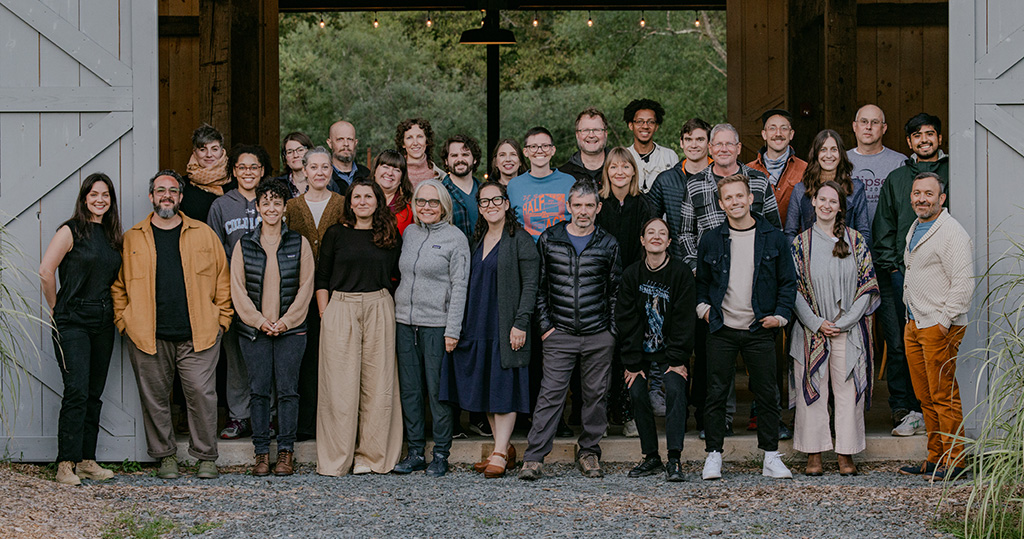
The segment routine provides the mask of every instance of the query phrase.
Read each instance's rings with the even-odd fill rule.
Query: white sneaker
[[[893,436],[909,437],[918,434],[922,434],[926,433],[926,429],[923,418],[923,414],[918,412],[909,412],[898,426],[890,431]]]
[[[623,426],[623,436],[627,437],[634,438],[639,436],[635,421],[631,419],[626,421]]]
[[[722,453],[717,451],[708,453],[705,461],[702,476],[703,480],[712,480],[721,478],[722,457]]]
[[[791,472],[783,462],[781,458],[782,454],[777,451],[765,451],[762,474],[763,476],[781,479],[792,479],[793,477]]]

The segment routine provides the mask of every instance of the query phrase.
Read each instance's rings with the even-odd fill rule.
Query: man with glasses
[[[664,109],[658,102],[648,99],[638,99],[630,102],[624,109],[623,118],[633,135],[633,143],[627,148],[636,162],[638,168],[637,173],[641,192],[648,193],[655,179],[661,172],[669,169],[679,162],[679,157],[675,152],[654,142],[653,137],[663,122],[665,113]]]
[[[802,181],[807,162],[797,157],[791,145],[795,132],[792,126],[792,115],[785,109],[771,109],[762,114],[761,118],[763,126],[761,133],[765,146],[760,149],[756,159],[747,164],[752,168],[766,174],[772,186],[780,217],[786,214],[793,187]]]
[[[600,187],[602,180],[602,173],[607,151],[607,121],[605,115],[599,110],[593,107],[588,107],[579,113],[575,122],[575,133],[578,149],[565,164],[557,168],[562,172],[572,175],[576,180],[587,179],[593,181]]]
[[[865,183],[869,217],[873,219],[882,187],[889,173],[903,165],[907,158],[904,154],[886,147],[882,144],[882,137],[888,131],[884,113],[879,107],[873,104],[868,104],[858,109],[852,125],[857,143],[856,147],[847,150],[847,155],[853,166],[852,177]]]
[[[183,180],[175,171],[163,170],[149,180],[149,196],[154,211],[124,234],[124,263],[112,288],[115,325],[125,338],[139,391],[149,456],[162,461],[157,476],[167,479],[178,478],[177,451],[171,418],[171,391],[175,373],[180,377],[188,405],[187,411],[190,428],[190,455],[198,459],[197,478],[217,478],[218,472],[215,462],[218,456],[216,432],[217,418],[216,367],[220,352],[219,344],[232,319],[229,268],[222,244],[208,225],[185,216],[179,210],[182,199]]]
[[[524,139],[524,153],[530,163],[530,169],[525,173],[512,179],[507,188],[510,204],[516,215],[517,219],[527,232],[537,241],[541,233],[549,227],[569,219],[568,194],[575,181],[573,177],[551,167],[551,160],[556,150],[551,133],[545,127],[535,127],[528,130]]]
[[[331,125],[327,142],[328,146],[331,150],[333,171],[331,181],[328,185],[328,189],[342,195],[355,180],[369,178],[369,170],[364,167],[359,167],[355,160],[355,154],[358,143],[354,126],[346,121],[340,120]]]

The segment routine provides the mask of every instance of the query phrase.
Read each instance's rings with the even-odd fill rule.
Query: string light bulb
[[[639,24],[641,28],[644,28],[646,25],[646,23],[644,15],[644,11],[642,10],[641,14],[641,18]]]
[[[536,11],[535,14],[535,15],[532,21],[532,25],[533,27],[537,27],[539,25],[539,21],[538,16]]]
[[[325,21],[323,16],[322,14],[319,22],[319,26],[321,29],[325,28]]]
[[[372,23],[374,28],[378,28],[379,27],[379,23],[376,12],[374,12],[374,18],[373,23]]]
[[[429,10],[427,13],[426,23],[425,23],[428,28],[432,27],[433,23],[432,19],[431,18]]]
[[[699,17],[699,13],[695,11],[695,17],[694,26],[699,28],[701,24],[700,18]]]
[[[588,11],[588,16],[587,25],[588,27],[592,27],[594,23],[591,17],[590,11]]]

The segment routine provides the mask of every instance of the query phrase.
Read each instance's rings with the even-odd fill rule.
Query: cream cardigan
[[[915,220],[907,235],[905,255],[906,273],[904,283],[904,298],[907,308],[913,315],[918,328],[924,328],[939,324],[945,327],[966,325],[974,287],[973,248],[971,240],[967,232],[949,213],[947,209],[943,209],[936,221],[920,240],[912,252],[909,247],[911,239],[920,220]]]

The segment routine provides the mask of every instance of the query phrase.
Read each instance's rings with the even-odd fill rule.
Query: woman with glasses
[[[402,154],[394,150],[384,150],[373,160],[370,176],[384,192],[387,207],[395,217],[399,233],[403,235],[405,230],[414,220],[413,212],[410,205],[414,188],[410,182],[405,159]]]
[[[515,451],[510,441],[518,413],[530,413],[529,378],[528,367],[531,355],[529,332],[535,303],[539,270],[539,255],[531,236],[520,227],[510,207],[505,188],[499,181],[488,181],[479,188],[478,199],[480,214],[472,240],[472,256],[463,334],[459,343],[444,365],[441,376],[443,400],[457,403],[462,409],[487,413],[495,444],[490,457],[476,464],[474,469],[489,478],[501,477],[515,465]]]
[[[395,295],[397,328],[396,332],[402,409],[408,453],[406,458],[395,466],[394,472],[403,474],[425,469],[428,476],[441,477],[447,473],[453,426],[453,419],[450,407],[440,401],[441,360],[458,344],[463,322],[470,257],[468,242],[461,230],[451,224],[452,202],[448,191],[438,180],[425,180],[417,186],[413,196],[415,224],[406,229],[399,265],[402,278]],[[432,461],[428,468],[424,455],[425,439],[424,428],[426,413],[425,398],[429,403],[434,445]]]
[[[285,166],[283,174],[275,178],[289,187],[290,193],[289,199],[305,193],[310,187],[304,171],[303,157],[309,149],[313,149],[313,143],[309,136],[304,133],[296,131],[288,134],[283,138],[281,153]]]
[[[500,183],[506,187],[511,179],[526,172],[526,160],[519,144],[515,139],[507,138],[499,141],[491,157],[492,167],[490,172],[489,179]]]

